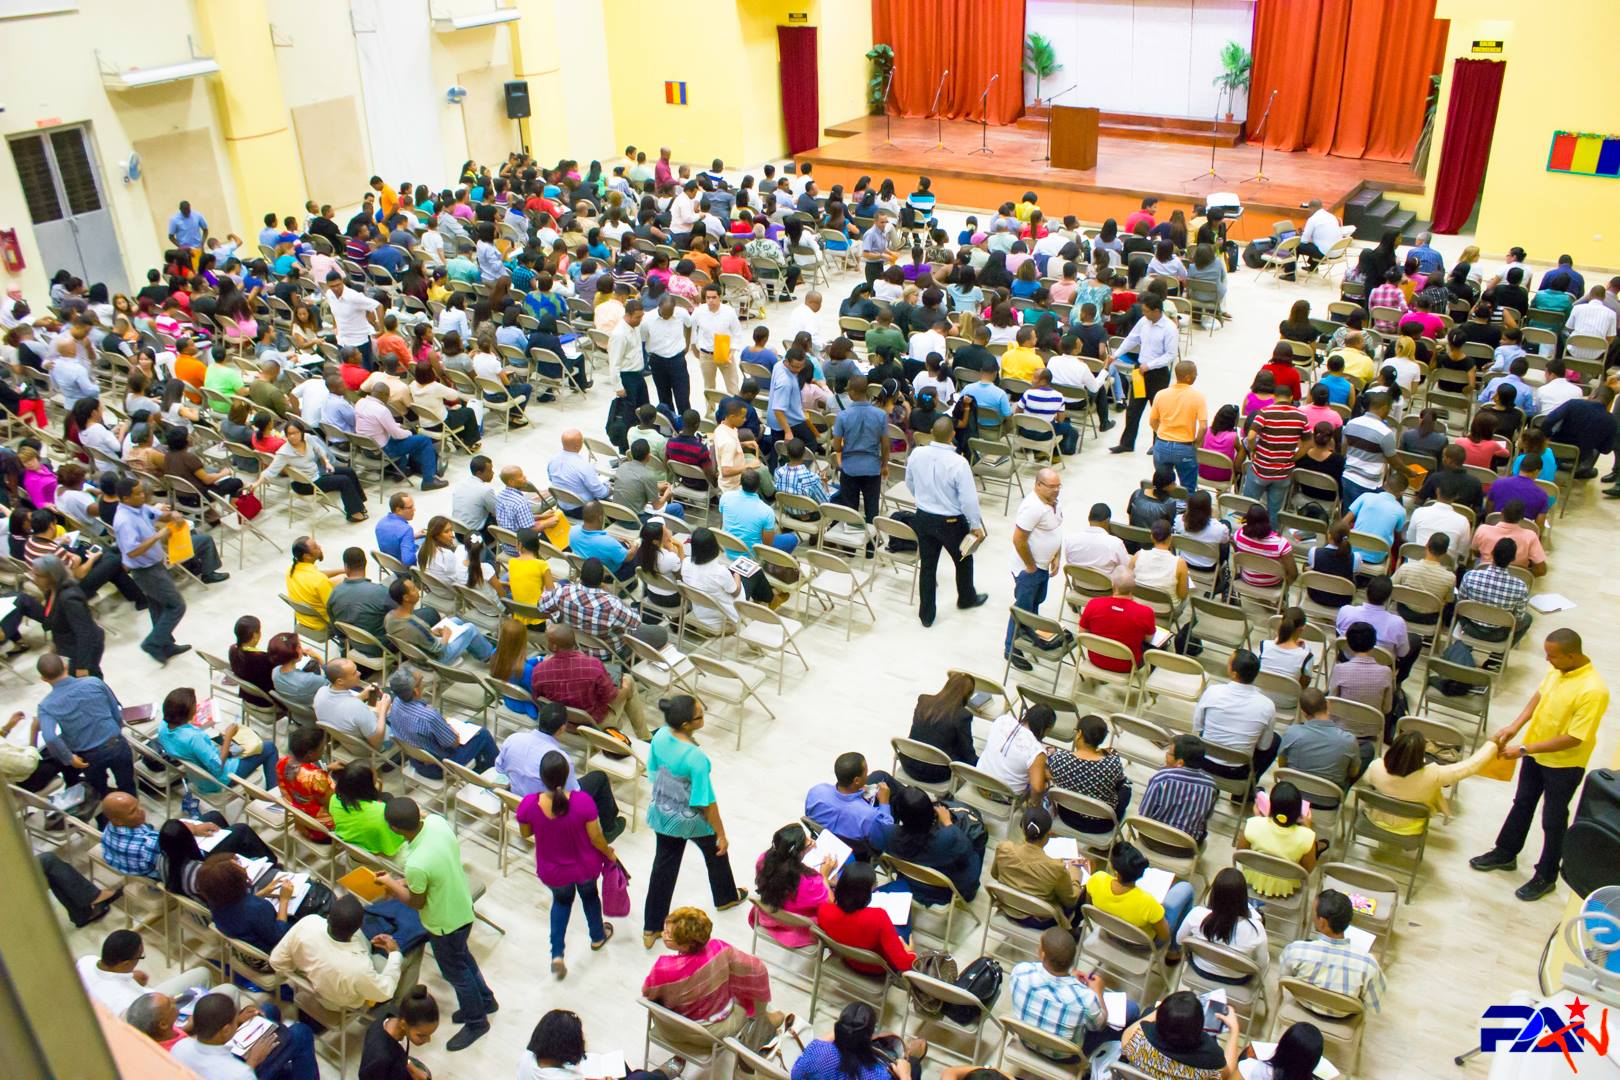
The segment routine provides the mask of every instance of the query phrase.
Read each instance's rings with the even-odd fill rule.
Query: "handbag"
[[[621,863],[616,860],[604,865],[601,874],[601,902],[604,916],[616,918],[628,917],[631,911],[631,904],[628,884],[629,876]]]
[[[234,499],[232,504],[241,518],[245,520],[251,520],[257,517],[263,509],[263,504],[256,494],[249,490],[245,490]]]

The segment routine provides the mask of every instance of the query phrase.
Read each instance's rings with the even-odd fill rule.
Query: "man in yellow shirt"
[[[386,223],[392,215],[398,203],[398,198],[392,187],[378,176],[371,176],[369,186],[377,193],[381,212],[381,220]]]
[[[319,619],[301,614],[296,615],[297,624],[311,630],[327,630],[331,624],[326,602],[333,589],[333,580],[345,576],[342,568],[323,572],[318,564],[325,556],[319,544],[311,536],[300,536],[293,542],[291,550],[293,562],[286,576],[285,584],[288,598],[315,609],[319,614]]]
[[[1597,730],[1609,703],[1609,690],[1582,649],[1581,637],[1574,631],[1563,627],[1547,635],[1543,648],[1551,669],[1516,719],[1491,737],[1504,747],[1501,757],[1522,759],[1514,800],[1492,850],[1469,861],[1474,870],[1512,870],[1527,837],[1538,801],[1542,804],[1543,848],[1532,877],[1514,893],[1521,900],[1534,901],[1555,890],[1570,802],[1580,786],[1595,743]],[[1523,729],[1525,734],[1521,746],[1505,746]]]
[[[1036,332],[1034,327],[1026,325],[1019,328],[1016,334],[1015,344],[1005,350],[1001,359],[1001,378],[1032,382],[1036,373],[1045,365],[1034,347]]]
[[[1154,396],[1149,413],[1149,425],[1154,434],[1153,455],[1155,466],[1169,466],[1174,468],[1181,486],[1189,492],[1196,489],[1198,477],[1197,447],[1201,444],[1208,422],[1207,400],[1193,385],[1197,376],[1196,364],[1188,360],[1181,360],[1174,365],[1175,383]]]
[[[1353,331],[1346,335],[1343,347],[1333,354],[1343,358],[1345,375],[1355,380],[1358,390],[1364,389],[1370,385],[1376,376],[1376,368],[1374,362],[1365,350],[1365,340],[1361,332]]]
[[[553,583],[549,562],[539,556],[539,533],[532,529],[521,529],[517,531],[519,554],[507,562],[508,584],[512,600],[516,603],[533,606],[538,604],[539,597]],[[542,618],[523,618],[519,620],[529,625],[541,625],[546,621]]]

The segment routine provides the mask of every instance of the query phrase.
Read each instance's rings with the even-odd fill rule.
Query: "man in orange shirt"
[[[183,338],[176,344],[176,354],[172,367],[176,376],[189,385],[200,388],[204,383],[207,372],[207,364],[199,357],[195,340],[191,338]],[[198,400],[195,395],[187,395],[193,400]]]
[[[1196,488],[1198,479],[1197,449],[1207,428],[1208,418],[1207,402],[1201,392],[1193,387],[1197,373],[1195,363],[1182,359],[1174,365],[1175,383],[1154,396],[1149,413],[1149,425],[1154,434],[1153,459],[1156,466],[1169,466],[1175,469],[1180,485],[1190,493]]]
[[[378,176],[374,175],[369,179],[369,187],[376,192],[381,212],[381,220],[387,222],[392,216],[397,204],[397,196],[393,189]]]
[[[1516,554],[1512,565],[1527,568],[1533,576],[1540,577],[1546,573],[1545,552],[1538,534],[1524,523],[1525,508],[1522,501],[1513,498],[1503,506],[1499,523],[1480,525],[1475,531],[1472,546],[1478,558],[1488,560],[1496,543],[1503,538],[1514,540],[1516,547]]]

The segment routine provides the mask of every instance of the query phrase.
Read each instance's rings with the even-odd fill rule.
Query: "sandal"
[[[558,957],[552,960],[551,965],[551,969],[556,979],[561,980],[565,978],[567,974],[567,970],[564,958]]]
[[[603,937],[600,941],[592,942],[590,946],[592,951],[600,951],[614,935],[614,929],[613,925],[609,923],[605,923],[603,929],[604,933]]]
[[[729,910],[738,906],[747,898],[749,894],[747,889],[739,888],[736,893],[736,898],[728,903],[717,906],[716,911],[721,912]]]
[[[648,950],[653,949],[661,937],[661,934],[654,932],[643,932],[643,939],[644,948]]]

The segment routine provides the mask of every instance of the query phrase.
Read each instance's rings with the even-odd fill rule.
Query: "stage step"
[[[1358,239],[1374,243],[1390,229],[1397,230],[1402,243],[1411,244],[1418,233],[1427,229],[1427,222],[1420,222],[1413,211],[1404,209],[1377,188],[1363,186],[1345,202],[1344,222],[1356,227]]]

